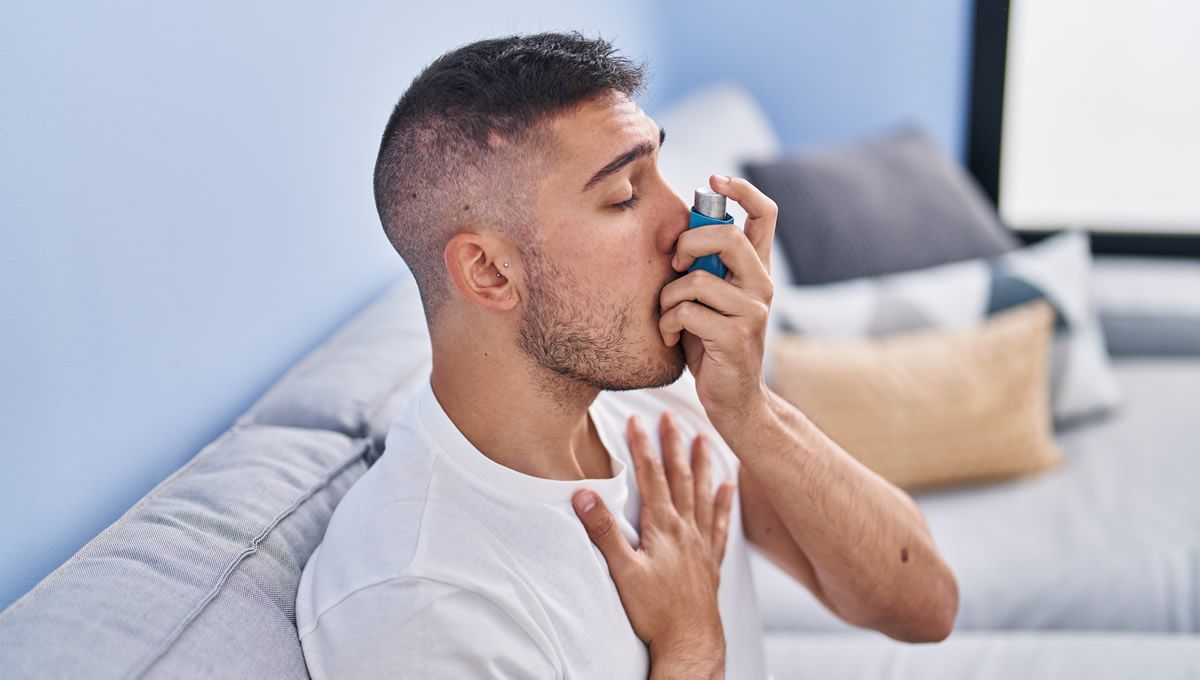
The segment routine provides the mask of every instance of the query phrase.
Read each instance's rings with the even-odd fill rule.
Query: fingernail
[[[576,506],[581,513],[587,513],[596,505],[596,499],[594,494],[590,492],[581,492],[575,499]]]
[[[727,176],[721,175],[714,175],[718,184],[723,184],[727,183],[731,179]]]

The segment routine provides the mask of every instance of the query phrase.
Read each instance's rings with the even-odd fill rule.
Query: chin
[[[663,386],[671,384],[678,380],[686,367],[686,356],[684,352],[682,342],[677,342],[674,346],[668,347],[664,345],[660,345],[664,351],[663,356],[664,375],[665,381],[655,386]]]

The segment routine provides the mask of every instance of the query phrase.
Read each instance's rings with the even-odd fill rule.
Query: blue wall
[[[379,293],[404,268],[378,227],[369,180],[380,132],[394,101],[424,64],[454,45],[501,33],[575,28],[610,38],[628,54],[650,59],[654,78],[642,104],[651,115],[694,86],[716,79],[739,78],[761,100],[787,147],[797,148],[848,140],[908,115],[925,124],[950,152],[961,157],[969,11],[967,1],[897,3],[826,0],[796,4],[744,2],[734,12],[717,3],[616,1],[585,5],[539,0],[507,5],[471,0],[450,11],[414,10],[383,2],[348,3],[335,14],[324,3],[81,3],[68,12],[42,2],[0,6],[0,478],[0,608],[7,606],[229,426],[283,372]]]
[[[286,2],[75,2],[68,11],[51,2],[3,3],[0,22],[0,287],[0,609],[11,603],[225,429],[274,381],[404,270],[377,222],[370,178],[380,134],[396,98],[425,64],[452,46],[500,33],[576,28],[612,39],[627,52],[655,58],[635,1],[579,6],[545,0],[512,7],[479,0],[449,11],[412,11],[410,3],[378,2],[336,4]]]
[[[966,0],[804,0],[797,2],[751,0],[735,3],[702,0],[662,4],[660,17],[667,43],[665,68],[671,76],[660,96],[668,100],[707,81],[737,79],[762,103],[786,150],[799,150],[860,140],[907,118],[925,126],[948,154],[964,160],[973,2]]]

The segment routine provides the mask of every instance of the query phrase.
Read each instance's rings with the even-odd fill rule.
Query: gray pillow
[[[364,453],[372,446],[369,439],[352,439],[335,432],[267,426],[233,426],[0,615],[0,677],[9,678],[308,678],[295,624],[294,602],[302,568],[321,539],[338,500],[365,471]]]
[[[795,283],[818,284],[903,271],[974,258],[994,256],[1021,246],[1021,241],[1002,225],[978,185],[919,128],[908,125],[861,144],[842,146],[811,153],[793,153],[767,161],[744,163],[744,176],[779,205],[777,233]]]

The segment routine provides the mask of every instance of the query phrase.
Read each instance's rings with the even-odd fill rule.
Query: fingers
[[[681,233],[676,241],[676,251],[672,264],[679,271],[686,271],[696,258],[715,253],[733,274],[732,280],[761,298],[766,298],[768,288],[771,284],[768,263],[763,262],[746,234],[735,224],[714,224],[693,228]]]
[[[660,422],[660,430],[663,462],[671,497],[678,513],[684,517],[691,517],[693,513],[693,481],[691,468],[686,459],[681,438],[673,417],[669,411],[663,411]]]
[[[613,516],[602,499],[592,491],[584,489],[577,492],[573,498],[573,507],[582,522],[589,537],[600,550],[612,570],[622,569],[624,564],[634,559],[634,550],[621,532]]]
[[[689,301],[695,301],[725,316],[745,317],[757,324],[765,324],[769,314],[769,303],[747,295],[739,288],[728,281],[719,278],[705,270],[697,270],[675,280],[663,287],[660,293],[660,310],[669,311],[677,305]],[[675,333],[669,336],[664,332],[664,343],[670,346],[674,344]]]
[[[770,256],[778,215],[778,205],[755,186],[743,178],[733,177],[726,182],[718,182],[718,176],[712,175],[709,183],[713,190],[734,200],[746,211],[748,216],[745,227],[745,235],[764,264],[768,275],[770,271]]]
[[[743,333],[748,336],[754,324],[746,323],[742,325],[729,323],[724,315],[697,302],[684,301],[659,315],[659,330],[667,346],[673,346],[679,339],[684,330],[706,341],[719,343],[719,346],[743,348],[747,346],[749,337],[741,337]]]
[[[713,504],[711,484],[711,462],[707,449],[707,442],[705,436],[701,433],[695,439],[692,446],[692,462],[694,482],[694,502],[696,523],[704,536],[711,536],[713,510]]]
[[[651,443],[637,416],[633,415],[627,421],[627,433],[643,510],[642,515],[642,528],[644,529],[647,522],[670,510],[671,504],[670,492],[665,477],[661,460],[651,452]]]
[[[729,524],[729,517],[732,506],[733,493],[736,487],[735,483],[731,481],[723,482],[718,490],[714,504],[714,513],[712,538],[713,542],[712,547],[717,559],[718,564],[722,563],[724,557]]]
[[[714,175],[710,177],[710,185],[713,190],[735,200],[746,212],[751,219],[764,218],[775,218],[778,213],[778,207],[776,203],[746,179],[738,177],[730,177],[728,182],[718,181],[721,176]]]

